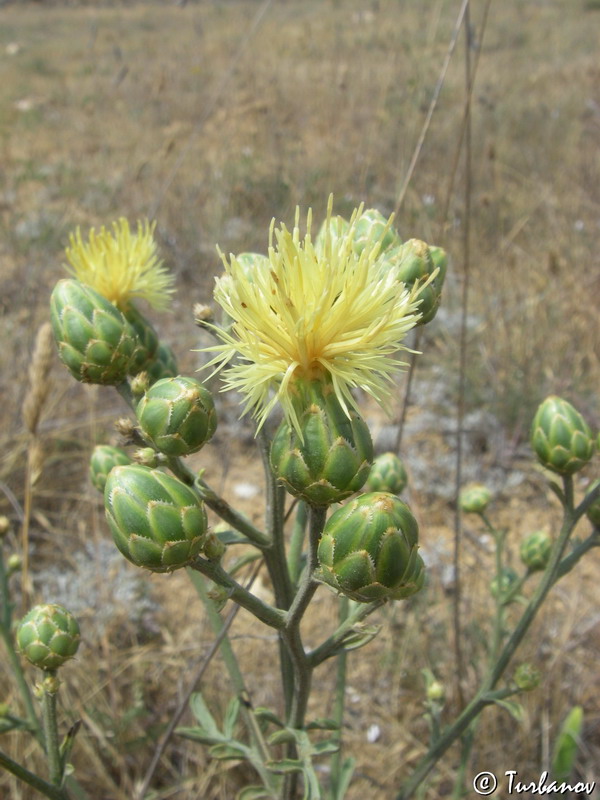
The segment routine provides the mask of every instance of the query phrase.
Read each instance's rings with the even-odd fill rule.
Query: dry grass
[[[0,13],[0,106],[0,201],[2,442],[0,511],[18,523],[23,504],[28,442],[21,411],[35,332],[47,318],[48,293],[59,276],[68,231],[126,217],[156,216],[162,252],[176,273],[179,292],[174,315],[157,320],[159,329],[178,352],[183,373],[197,368],[198,333],[192,323],[192,302],[207,300],[218,263],[214,244],[226,251],[264,250],[271,216],[290,220],[296,203],[313,206],[318,221],[331,191],[342,214],[361,202],[392,211],[442,63],[457,9],[445,0],[361,3],[356,0],[292,0],[274,3],[231,72],[259,3],[236,0],[170,5],[7,5]],[[557,506],[529,461],[520,458],[532,409],[550,391],[567,395],[598,428],[599,335],[597,327],[599,190],[600,87],[594,4],[564,0],[530,3],[509,0],[492,5],[474,98],[473,310],[468,377],[469,407],[493,413],[496,429],[483,433],[477,471],[499,466],[528,472],[514,493],[505,487],[497,503],[502,522],[513,529],[509,545],[516,564],[519,535],[544,525],[556,530]],[[81,606],[86,643],[78,662],[65,669],[63,707],[84,720],[74,757],[80,779],[94,798],[129,799],[150,760],[153,744],[186,688],[188,659],[199,658],[212,637],[184,576],[152,577],[131,591],[144,593],[144,619],[131,619],[127,601],[115,603],[104,577],[112,569],[123,586],[127,578],[96,549],[95,608]],[[443,587],[453,517],[450,505],[421,482],[410,494],[432,562],[428,592],[381,615],[382,634],[365,650],[350,659],[346,746],[358,758],[358,774],[349,798],[389,798],[425,745],[420,669],[427,666],[449,685],[448,719],[454,710],[449,589]],[[574,576],[560,584],[522,654],[545,668],[544,686],[527,698],[527,721],[519,728],[501,712],[488,711],[480,724],[471,772],[516,768],[534,778],[545,765],[559,722],[576,702],[586,709],[586,732],[578,770],[590,780],[599,761],[600,727],[596,666],[600,649],[596,555],[591,553]],[[77,387],[57,364],[37,432],[45,447],[45,468],[35,488],[31,528],[31,570],[83,566],[76,557],[84,543],[98,548],[107,536],[99,500],[84,480],[90,446],[112,436],[111,421],[123,411],[110,391]],[[462,113],[463,67],[453,62],[415,175],[398,218],[401,233],[441,244],[454,256],[442,316],[427,332],[422,369],[451,388],[455,382],[463,204],[450,176]],[[178,740],[167,753],[155,782],[160,798],[229,800],[248,775],[210,763],[200,749]],[[469,539],[465,547],[467,685],[474,688],[484,648],[491,557]],[[273,646],[262,628],[241,613],[233,632],[255,703],[273,703]],[[199,459],[229,498],[253,470],[254,450],[232,422]],[[451,452],[442,430],[431,430],[408,437],[405,448],[428,454],[432,469]],[[458,753],[449,754],[426,796],[433,798],[449,793]],[[205,684],[215,708],[223,707],[228,688],[216,661]],[[319,593],[306,623],[318,632],[333,602],[325,590]],[[330,664],[320,672],[315,707],[327,707],[334,683]],[[0,790],[19,800],[32,796],[0,775]],[[4,746],[34,763],[36,757],[9,735]],[[258,521],[261,512],[256,497],[240,503]],[[382,729],[378,742],[367,743],[366,730],[376,722]],[[108,623],[98,626],[99,612],[112,602]]]

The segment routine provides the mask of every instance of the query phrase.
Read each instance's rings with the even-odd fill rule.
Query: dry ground
[[[225,251],[264,250],[271,216],[290,222],[297,202],[321,216],[330,191],[341,214],[363,201],[389,214],[394,208],[446,51],[459,4],[443,0],[361,3],[350,0],[274,2],[254,30],[259,2],[173,4],[10,4],[0,8],[0,225],[2,434],[0,511],[20,525],[27,446],[21,415],[29,355],[37,328],[47,317],[47,296],[59,276],[69,230],[108,223],[119,216],[156,218],[162,253],[178,278],[174,312],[155,321],[179,355],[182,373],[194,374],[199,336],[191,321],[192,302],[208,299],[213,275],[219,270],[215,242]],[[473,100],[472,284],[467,387],[468,410],[479,415],[468,442],[469,469],[483,478],[493,473],[499,524],[511,527],[510,558],[517,565],[519,538],[536,527],[557,528],[558,506],[528,456],[526,437],[531,412],[548,392],[566,394],[598,428],[599,341],[597,315],[600,273],[596,244],[600,227],[600,79],[596,36],[600,13],[586,2],[507,0],[491,4]],[[113,436],[112,421],[123,409],[109,390],[80,388],[55,363],[40,429],[46,463],[35,489],[31,535],[37,597],[61,590],[80,603],[85,642],[79,660],[66,669],[63,705],[85,720],[73,758],[78,775],[94,799],[129,800],[151,757],[154,742],[188,683],[189,663],[206,651],[211,635],[185,576],[143,578],[111,557],[99,499],[85,478],[90,447]],[[452,181],[463,106],[463,53],[456,51],[422,155],[397,220],[401,233],[444,245],[454,258],[441,316],[428,331],[403,452],[415,477],[410,494],[431,566],[428,590],[411,602],[381,612],[379,638],[350,658],[346,742],[359,767],[349,798],[390,798],[426,742],[420,670],[429,666],[448,688],[447,718],[456,707],[448,577],[453,514],[440,465],[452,460],[451,415],[458,359],[457,330],[464,223],[462,160]],[[480,725],[470,771],[515,769],[535,778],[546,765],[559,724],[573,704],[584,705],[586,724],[577,773],[589,780],[600,777],[598,555],[594,553],[558,587],[521,655],[543,667],[543,686],[526,698],[527,718],[519,727],[504,712],[487,711]],[[232,407],[223,407],[219,436],[196,460],[230,499],[259,521],[261,514],[254,446]],[[177,741],[156,776],[157,797],[230,799],[248,775],[208,762],[200,749]],[[468,520],[464,556],[466,687],[474,688],[486,637],[492,559],[476,525]],[[255,703],[274,703],[274,646],[264,630],[241,612],[233,633]],[[440,767],[426,797],[444,797],[451,789],[458,754],[452,751]],[[320,591],[307,619],[307,636],[316,635],[331,612],[331,595]],[[204,684],[215,710],[224,707],[228,687],[215,661]],[[319,712],[330,703],[334,670],[327,664],[318,676],[314,703]],[[17,800],[32,796],[0,775],[0,791]],[[37,755],[6,736],[10,751],[34,764]],[[379,441],[385,441],[385,420],[368,408]],[[473,26],[480,31],[483,3],[473,3]],[[366,741],[373,724],[381,726],[375,742]],[[69,567],[69,587],[59,577]]]

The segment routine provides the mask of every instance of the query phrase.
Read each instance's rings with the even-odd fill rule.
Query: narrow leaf
[[[576,706],[570,712],[563,723],[557,740],[555,745],[552,763],[552,776],[554,780],[559,781],[567,780],[572,772],[576,757],[582,729],[583,725],[583,710],[580,706]]]
[[[195,717],[207,734],[216,738],[223,738],[214,718],[208,708],[201,693],[197,692],[191,696],[190,703],[191,710]]]
[[[280,760],[273,760],[266,763],[265,765],[268,770],[276,774],[282,774],[298,772],[303,772],[303,763],[296,759],[282,759]]]

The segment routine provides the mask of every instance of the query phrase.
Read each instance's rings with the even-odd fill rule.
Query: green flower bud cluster
[[[166,572],[185,566],[199,554],[205,542],[207,527],[207,518],[203,503],[191,489],[178,479],[155,469],[133,464],[115,467],[109,474],[105,488],[105,507],[107,519],[116,545],[125,557],[133,563],[156,572]]]
[[[583,467],[592,457],[594,450],[594,442],[590,428],[580,413],[568,402],[557,396],[550,396],[543,401],[536,412],[531,429],[531,444],[540,462],[544,467],[562,475],[572,475]]]
[[[270,460],[273,473],[289,493],[315,506],[326,506],[345,499],[360,489],[368,477],[373,457],[373,446],[367,425],[357,413],[351,410],[348,415],[341,406],[331,385],[316,380],[298,383],[299,397],[299,432],[285,421],[280,426],[272,442]]]
[[[111,470],[116,466],[130,464],[131,460],[125,450],[119,447],[104,445],[98,445],[94,449],[90,458],[90,465],[89,469],[91,481],[94,487],[100,492],[104,492],[106,481]]]
[[[459,496],[459,504],[461,509],[466,513],[483,513],[487,507],[492,498],[492,493],[484,484],[472,484],[462,489]]]
[[[406,471],[402,461],[394,452],[385,452],[375,458],[371,470],[367,479],[366,486],[369,491],[387,492],[396,495],[400,494],[407,485],[408,479]]]
[[[418,552],[418,525],[408,506],[392,494],[375,492],[362,495],[334,513],[326,523],[318,549],[318,557],[320,566],[319,577],[336,590],[359,602],[369,602],[385,598],[396,599],[405,598],[419,591],[424,581],[424,564]]]
[[[170,456],[184,456],[198,451],[214,434],[217,424],[217,417],[211,393],[198,380],[181,376],[159,380],[150,387],[137,406],[137,418],[143,434],[158,450]]]
[[[20,650],[30,663],[44,670],[55,670],[76,654],[80,641],[80,630],[76,619],[67,609],[57,604],[43,604],[36,606],[29,611],[18,625],[16,636],[18,646]]]
[[[81,382],[114,385],[123,383],[136,356],[138,341],[136,334],[124,315],[111,303],[93,289],[73,279],[62,279],[56,285],[51,296],[51,323],[61,359],[75,378]]]
[[[544,570],[549,562],[552,549],[553,541],[551,535],[545,531],[541,530],[530,533],[522,542],[520,548],[520,556],[523,563],[530,572]]]
[[[383,260],[394,272],[398,280],[410,288],[417,284],[422,285],[419,309],[421,316],[418,325],[429,323],[435,316],[440,303],[442,290],[447,268],[447,255],[441,247],[430,247],[423,241],[416,239],[411,239],[406,242],[384,253]],[[436,269],[438,270],[434,279],[427,283]]]

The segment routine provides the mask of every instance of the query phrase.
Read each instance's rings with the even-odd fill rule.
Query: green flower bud
[[[586,511],[587,516],[594,526],[600,527],[600,497],[598,497]],[[600,486],[600,478],[591,483],[586,492],[586,495],[589,494]]]
[[[93,485],[99,492],[104,492],[106,481],[111,470],[116,466],[130,464],[131,460],[125,450],[119,447],[104,445],[98,445],[93,449],[90,459],[90,477]]]
[[[361,488],[367,479],[373,456],[372,442],[367,425],[357,413],[351,410],[347,416],[340,404],[331,385],[315,381],[298,383],[299,395],[299,420],[302,436],[286,422],[282,422],[272,442],[270,459],[273,473],[289,492],[315,506],[325,506],[345,499]]]
[[[55,670],[75,655],[79,646],[80,638],[80,630],[76,618],[67,610],[58,604],[42,604],[31,609],[20,622],[17,628],[16,638],[19,649],[29,662],[38,667],[45,670]]]
[[[445,689],[443,684],[437,680],[433,680],[427,687],[427,700],[438,703],[443,702],[445,698]]]
[[[550,396],[543,401],[536,412],[531,429],[531,444],[541,464],[548,469],[563,475],[572,475],[583,467],[593,455],[594,445],[591,430],[581,415],[570,403],[556,396]]]
[[[7,561],[7,567],[6,571],[7,573],[7,577],[9,577],[13,574],[20,571],[22,569],[23,561],[21,556],[13,552],[9,557]]]
[[[214,434],[217,424],[216,413],[211,393],[198,381],[192,378],[178,376],[174,378],[162,379],[153,384],[137,406],[137,418],[143,434],[162,452],[170,456],[183,456],[198,451]]]
[[[158,456],[153,447],[144,447],[142,448],[138,448],[133,454],[133,458],[134,462],[151,468],[154,468],[158,466]]]
[[[124,312],[124,315],[132,327],[137,337],[138,343],[129,368],[129,374],[134,375],[146,369],[154,359],[159,345],[159,338],[157,333],[152,325],[139,311],[133,304],[130,304]]]
[[[130,384],[131,394],[137,399],[144,395],[150,386],[150,380],[147,372],[143,370],[132,377]]]
[[[513,569],[509,567],[504,567],[499,580],[497,575],[490,583],[490,591],[493,597],[497,599],[502,600],[506,598],[514,588],[519,579],[517,572]]]
[[[314,246],[317,253],[322,256],[326,256],[327,240],[327,235],[329,232],[329,239],[331,248],[335,250],[339,241],[344,237],[348,230],[349,224],[347,220],[340,216],[336,216],[324,221],[314,241]]]
[[[354,250],[359,256],[367,245],[372,246],[379,242],[381,254],[401,244],[401,240],[396,230],[390,225],[388,225],[388,221],[377,209],[366,209],[356,221],[354,231]]]
[[[540,685],[541,679],[541,674],[539,670],[529,663],[521,663],[516,669],[513,676],[513,679],[518,688],[524,691],[531,691],[535,689]]]
[[[405,284],[408,288],[412,288],[415,284],[424,285],[419,295],[420,299],[419,310],[421,316],[418,325],[429,323],[435,316],[441,300],[441,294],[445,276],[447,260],[445,252],[439,248],[435,248],[437,265],[434,261],[429,246],[423,241],[416,239],[411,239],[398,247],[385,253],[384,258],[394,272],[398,280]],[[437,267],[437,275],[429,284],[424,286]]]
[[[406,486],[408,480],[406,471],[400,458],[394,452],[386,452],[376,457],[374,461],[367,479],[366,486],[369,491],[373,491],[388,492],[397,495],[401,493]]]
[[[161,342],[158,347],[153,360],[146,366],[146,370],[150,384],[152,384],[163,378],[176,377],[179,372],[176,358],[172,350],[168,345]]]
[[[326,523],[318,549],[320,567],[319,576],[323,581],[352,599],[361,602],[369,602],[383,598],[398,599],[410,596],[422,587],[424,580],[424,564],[418,552],[418,525],[408,506],[392,494],[375,492],[361,495],[334,513]]]
[[[0,540],[9,532],[10,528],[10,522],[9,518],[5,515],[0,515]]]
[[[210,560],[220,560],[226,551],[226,546],[218,537],[215,533],[209,533],[206,538],[203,550],[206,557]]]
[[[51,295],[51,316],[52,326],[61,359],[75,378],[81,382],[114,385],[122,383],[125,379],[137,346],[137,336],[123,315],[114,305],[93,289],[73,279],[64,279],[57,283]]]
[[[118,466],[110,472],[105,489],[105,506],[107,518],[115,543],[124,556],[135,564],[157,572],[166,572],[185,566],[199,554],[204,544],[207,527],[207,519],[203,504],[192,490],[182,482],[168,474],[139,465]]]
[[[541,530],[529,534],[522,542],[520,548],[520,554],[523,564],[527,567],[530,572],[544,570],[549,561],[553,543],[551,535],[545,531]]]
[[[487,507],[492,498],[492,493],[484,484],[472,484],[462,489],[459,496],[459,504],[461,509],[466,513],[483,513]]]

